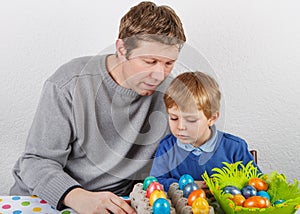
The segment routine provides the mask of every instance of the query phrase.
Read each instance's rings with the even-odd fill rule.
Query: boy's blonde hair
[[[142,40],[145,41],[157,41],[169,45],[174,45],[178,44],[180,49],[183,44],[186,40],[182,24],[179,17],[178,17],[173,9],[166,5],[158,6],[156,4],[149,1],[145,1],[140,3],[129,10],[122,18],[120,22],[118,38],[124,40],[126,49],[128,54],[134,49],[138,47],[138,41]]]
[[[195,71],[197,72],[186,72],[179,75],[171,82],[166,91],[164,98],[165,105],[167,109],[171,108],[175,106],[184,111],[196,106],[199,111],[203,110],[204,114],[208,119],[216,113],[219,112],[220,106],[221,93],[217,82],[213,78],[206,74],[201,72]]]

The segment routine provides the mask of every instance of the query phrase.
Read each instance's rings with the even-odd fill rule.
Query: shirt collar
[[[216,126],[214,125],[212,126],[211,127],[212,135],[210,139],[202,145],[199,147],[195,147],[190,144],[185,144],[181,143],[177,138],[176,142],[178,146],[179,147],[187,151],[192,152],[194,153],[192,154],[198,155],[202,154],[204,152],[208,153],[213,151],[215,146],[217,142],[217,133]]]

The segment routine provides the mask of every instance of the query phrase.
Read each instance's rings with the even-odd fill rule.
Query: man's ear
[[[220,113],[218,112],[214,113],[208,120],[208,125],[210,126],[214,125],[214,124],[217,120],[219,117]]]
[[[127,53],[124,42],[122,39],[117,39],[116,42],[116,50],[118,57],[122,60],[124,57],[126,60],[126,53]]]

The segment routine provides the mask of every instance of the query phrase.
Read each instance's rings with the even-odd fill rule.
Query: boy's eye
[[[187,119],[187,122],[193,123],[197,122],[197,119]]]
[[[170,120],[175,120],[173,121],[178,120],[178,118],[172,117],[170,117]]]

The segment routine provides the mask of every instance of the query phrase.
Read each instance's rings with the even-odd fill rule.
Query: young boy
[[[217,82],[211,77],[206,74],[199,72],[186,72],[176,77],[169,86],[164,96],[164,100],[167,111],[169,115],[169,126],[172,134],[165,136],[161,141],[157,150],[151,171],[151,175],[156,177],[161,184],[162,184],[167,192],[171,183],[178,182],[180,177],[184,174],[190,174],[195,180],[195,182],[201,189],[206,187],[201,176],[206,171],[210,176],[212,168],[223,166],[222,162],[226,162],[233,163],[241,160],[245,165],[251,160],[256,167],[253,157],[248,150],[246,142],[240,138],[217,130],[215,124],[219,116],[221,94],[219,90]]]

